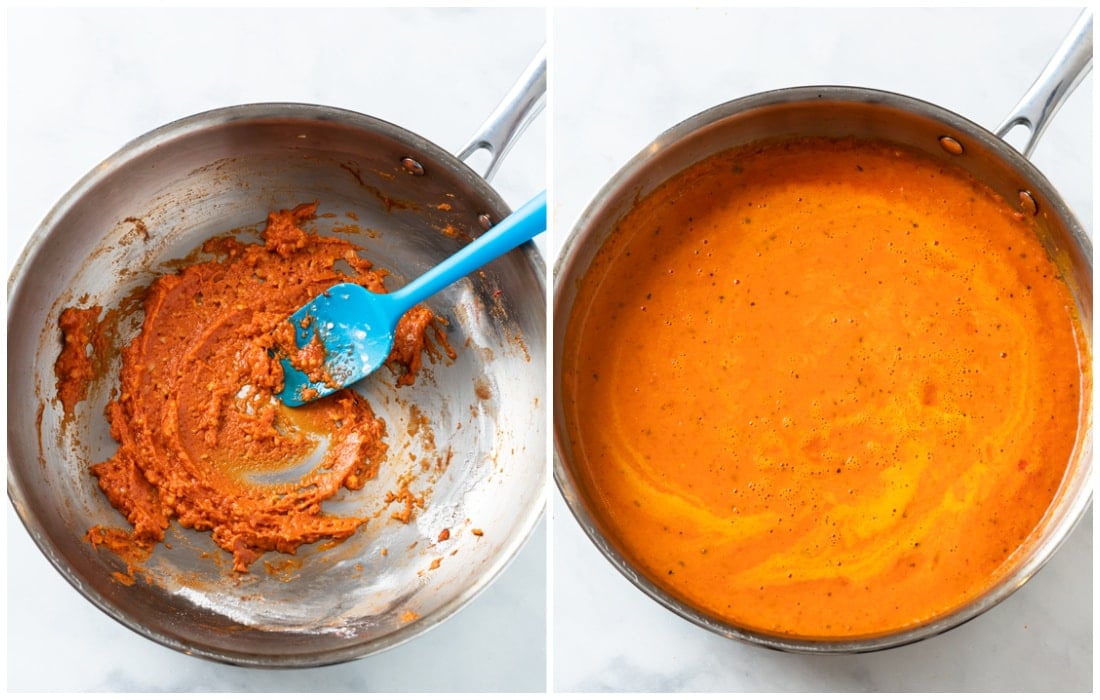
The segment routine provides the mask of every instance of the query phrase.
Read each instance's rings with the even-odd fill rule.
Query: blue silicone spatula
[[[546,195],[543,191],[491,229],[404,287],[387,294],[375,294],[354,283],[337,284],[305,305],[289,318],[295,327],[297,347],[308,345],[316,334],[324,349],[324,381],[313,381],[286,358],[282,359],[285,381],[283,389],[276,395],[287,406],[298,406],[322,397],[356,382],[382,366],[392,350],[397,323],[403,314],[417,304],[546,230]]]

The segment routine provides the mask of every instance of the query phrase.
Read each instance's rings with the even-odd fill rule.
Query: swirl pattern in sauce
[[[581,488],[609,539],[654,583],[705,614],[747,629],[790,638],[853,639],[904,630],[956,610],[988,590],[1039,526],[1075,453],[1080,418],[1090,383],[1087,343],[1069,290],[1029,224],[981,185],[924,157],[887,144],[809,139],[728,152],[699,163],[648,195],[618,223],[582,279],[564,344],[561,391],[567,430]]]

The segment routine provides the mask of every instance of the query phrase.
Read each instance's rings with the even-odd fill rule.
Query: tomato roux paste
[[[562,357],[562,406],[580,485],[606,536],[652,582],[699,611],[739,627],[781,637],[828,640],[855,639],[908,629],[955,610],[989,590],[1045,516],[1074,454],[1085,396],[1091,384],[1087,344],[1070,291],[1030,225],[978,182],[915,153],[888,144],[808,139],[746,148],[714,156],[683,172],[645,197],[617,224],[579,285]]]
[[[108,546],[130,562],[148,555],[174,519],[184,527],[211,532],[214,542],[233,556],[235,571],[244,572],[265,551],[292,553],[302,544],[348,538],[370,515],[332,515],[323,511],[324,503],[344,489],[358,490],[375,477],[386,456],[385,426],[360,394],[346,389],[300,408],[287,409],[274,396],[283,384],[280,356],[295,354],[290,314],[336,283],[350,281],[382,293],[385,273],[376,269],[345,239],[320,237],[301,228],[315,213],[316,203],[270,213],[261,243],[248,244],[228,235],[204,243],[204,259],[158,279],[147,289],[141,331],[123,350],[117,392],[106,411],[118,452],[91,470],[113,506],[127,518],[133,530],[97,526],[88,533],[92,544]],[[82,395],[77,385],[87,380],[85,347],[91,334],[87,314],[67,310],[62,316],[64,346],[56,367],[59,394],[67,412]],[[436,317],[421,305],[402,318],[391,360],[402,384],[412,383],[423,354],[441,352],[428,338]],[[440,334],[444,352],[452,352]]]

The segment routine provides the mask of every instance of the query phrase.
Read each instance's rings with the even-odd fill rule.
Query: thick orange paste
[[[334,516],[323,511],[323,504],[344,489],[360,489],[376,475],[386,456],[385,426],[362,396],[347,389],[300,408],[285,408],[273,395],[282,388],[281,354],[293,355],[293,329],[288,315],[334,284],[350,280],[382,293],[384,276],[346,240],[316,236],[301,227],[315,215],[316,203],[270,214],[260,243],[248,244],[228,235],[203,244],[204,259],[158,279],[147,289],[141,332],[123,349],[117,391],[106,411],[118,450],[111,459],[91,467],[101,489],[132,526],[132,530],[99,526],[88,532],[91,543],[111,548],[130,562],[148,554],[174,520],[186,528],[211,532],[215,544],[233,554],[234,569],[243,573],[265,551],[293,553],[302,544],[349,537],[370,515]],[[67,311],[61,316],[64,344],[57,370],[59,396],[68,412],[80,396],[71,384],[85,385],[89,318],[94,321],[99,309],[86,312]],[[403,383],[411,383],[424,352],[438,352],[427,339],[435,315],[419,306],[402,320],[391,361]]]
[[[57,395],[66,414],[71,414],[77,404],[86,398],[90,383],[97,374],[96,360],[103,357],[106,344],[105,326],[99,322],[102,306],[93,306],[85,308],[70,307],[63,310],[59,319],[59,326],[62,337],[62,350],[55,363],[55,371]]]
[[[1084,396],[1090,384],[1087,344],[1069,290],[1029,225],[980,185],[917,154],[883,144],[806,140],[729,152],[700,163],[654,191],[619,222],[580,283],[562,358],[562,403],[581,486],[607,536],[653,583],[712,617],[752,630],[790,638],[851,639],[904,630],[955,610],[988,590],[1042,519],[1074,453]]]

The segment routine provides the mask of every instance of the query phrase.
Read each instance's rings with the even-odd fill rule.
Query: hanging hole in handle
[[[1019,118],[1015,121],[1005,125],[998,131],[997,136],[1020,153],[1025,153],[1028,146],[1034,138],[1033,133],[1033,126],[1028,119]]]
[[[492,145],[487,142],[480,142],[465,150],[459,157],[472,169],[478,173],[487,173],[495,160]]]

